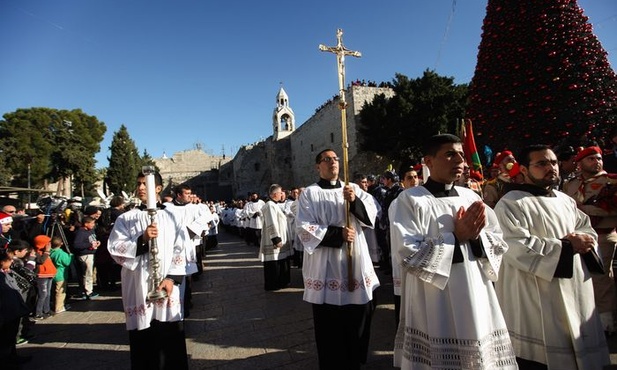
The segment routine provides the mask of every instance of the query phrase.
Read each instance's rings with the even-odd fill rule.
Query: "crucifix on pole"
[[[319,50],[335,54],[337,58],[337,65],[339,89],[339,108],[341,112],[342,155],[343,163],[343,177],[345,185],[349,185],[348,166],[348,151],[349,145],[347,135],[346,110],[347,104],[345,98],[345,56],[361,57],[360,51],[353,51],[344,47],[342,40],[343,30],[339,28],[336,33],[337,37],[337,45],[331,47],[320,44]],[[355,286],[353,275],[352,255],[353,247],[352,243],[347,243],[348,285],[349,291],[353,291]],[[346,227],[350,227],[349,202],[346,202]]]

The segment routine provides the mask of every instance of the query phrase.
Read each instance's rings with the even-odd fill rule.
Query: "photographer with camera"
[[[34,244],[34,238],[39,235],[45,234],[45,225],[46,215],[44,211],[40,208],[35,210],[36,214],[29,219],[30,220],[25,220],[26,222],[24,226],[26,235],[25,236],[27,241],[32,245]]]

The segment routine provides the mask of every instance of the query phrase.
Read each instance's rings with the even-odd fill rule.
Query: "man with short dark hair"
[[[364,235],[368,246],[371,259],[373,263],[378,263],[381,259],[382,250],[377,240],[376,229],[374,228],[363,228]],[[356,173],[354,176],[354,181],[363,191],[368,192],[368,183],[367,176],[361,173]],[[377,225],[379,218],[381,214],[381,207],[375,198],[371,195],[372,200],[374,204],[377,209],[377,218],[375,221],[375,225]]]
[[[362,227],[372,227],[377,212],[370,195],[362,190],[355,184],[343,185],[339,179],[339,158],[333,150],[327,149],[318,153],[315,159],[315,166],[320,178],[318,182],[307,187],[300,193],[296,223],[298,236],[304,247],[303,277],[304,281],[304,300],[312,304],[315,335],[318,353],[320,369],[359,369],[361,363],[365,363],[367,358],[371,319],[373,311],[373,292],[380,284],[371,262]],[[349,225],[346,223],[346,202],[349,206]],[[348,262],[347,253],[351,245],[351,267]],[[349,275],[352,271],[351,281]]]
[[[405,166],[400,168],[401,177],[402,175],[401,182],[403,188],[407,189],[419,185],[420,183],[418,172],[414,166]]]
[[[564,147],[560,147],[556,149],[555,153],[559,162],[559,166],[560,182],[557,190],[563,190],[564,184],[568,181],[576,177],[577,163],[575,160],[577,153],[572,146],[566,146]]]
[[[95,224],[95,220],[89,216],[84,216],[81,227],[76,231],[73,245],[73,249],[77,259],[77,261],[81,275],[81,286],[84,288],[80,299],[92,299],[99,296],[99,294],[93,291],[94,267],[94,258],[97,250],[101,243],[97,238],[94,230]]]
[[[573,198],[553,188],[559,181],[557,157],[547,145],[533,145],[524,149],[517,157],[525,182],[521,184],[510,184],[510,190],[498,202],[495,209],[505,240],[509,247],[503,259],[499,279],[496,284],[496,290],[521,369],[600,369],[609,364],[608,350],[593,298],[593,288],[589,271],[596,271],[601,265],[596,260],[596,234],[592,227],[588,216],[578,209]]]
[[[473,190],[453,185],[455,181],[462,173],[465,159],[460,138],[447,134],[433,136],[425,143],[424,162],[430,170],[430,175],[423,185],[404,190],[393,202],[390,208],[392,251],[399,254],[402,275],[401,312],[394,350],[394,365],[401,368],[496,369],[517,369],[516,363],[508,332],[492,283],[497,280],[501,259],[507,247],[501,237],[501,232],[494,213]]]
[[[388,215],[388,211],[391,203],[399,194],[403,189],[399,183],[399,176],[393,171],[387,170],[382,177],[384,182],[383,185],[385,190],[385,194],[381,204],[381,214],[379,218],[379,227],[383,232],[385,236],[385,242],[382,246],[382,251],[380,267],[384,273],[388,275],[392,273],[391,243],[390,238],[390,223]]]
[[[188,369],[188,363],[179,286],[182,282],[186,263],[182,257],[186,242],[182,226],[174,215],[158,202],[153,223],[145,206],[148,199],[145,174],[140,173],[136,180],[136,197],[142,201],[142,207],[137,207],[118,216],[109,238],[108,248],[115,261],[122,265],[121,277],[122,281],[122,298],[129,339],[131,363],[131,369]],[[147,300],[150,289],[152,272],[150,246],[154,242],[158,245],[159,275],[162,279],[156,289],[166,291],[166,297],[156,301]],[[154,173],[154,180],[157,199],[162,189],[162,179],[159,173]]]
[[[247,233],[246,238],[247,245],[253,244],[259,247],[261,238],[261,233],[263,225],[263,220],[261,210],[265,203],[264,201],[260,199],[257,192],[251,192],[249,198],[245,204],[243,210],[247,225],[246,230]]]
[[[184,237],[187,242],[183,251],[182,260],[185,261],[185,268],[183,272],[178,274],[186,276],[180,287],[181,294],[184,302],[184,318],[189,317],[192,304],[192,275],[197,273],[201,270],[198,265],[197,251],[196,246],[200,244],[203,236],[209,228],[208,224],[212,219],[211,213],[205,205],[192,203],[194,197],[190,186],[186,184],[180,184],[174,188],[175,197],[173,201],[164,203],[166,210],[174,214],[178,222],[183,226]]]

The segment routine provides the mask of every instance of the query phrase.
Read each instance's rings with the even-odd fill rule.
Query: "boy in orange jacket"
[[[34,320],[37,321],[45,319],[51,315],[51,310],[50,305],[52,281],[57,271],[51,259],[49,258],[51,249],[51,238],[46,235],[39,235],[34,238],[34,245],[38,256],[37,261],[37,281],[38,295]]]

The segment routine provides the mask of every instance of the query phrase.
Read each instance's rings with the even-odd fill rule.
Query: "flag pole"
[[[348,49],[343,46],[342,39],[343,30],[339,28],[337,31],[337,46],[329,47],[322,44],[319,45],[319,50],[326,52],[330,52],[336,55],[337,59],[337,66],[339,89],[339,108],[341,111],[341,123],[343,167],[343,178],[345,185],[349,185],[348,166],[348,151],[349,145],[347,135],[346,110],[347,104],[345,98],[345,64],[344,66],[345,55],[361,58],[361,53],[358,51],[353,51]],[[347,249],[348,281],[348,290],[352,292],[355,288],[353,269],[353,260],[352,256],[353,248],[353,243],[347,242]],[[345,201],[345,207],[346,227],[350,227],[350,221],[349,202]]]

